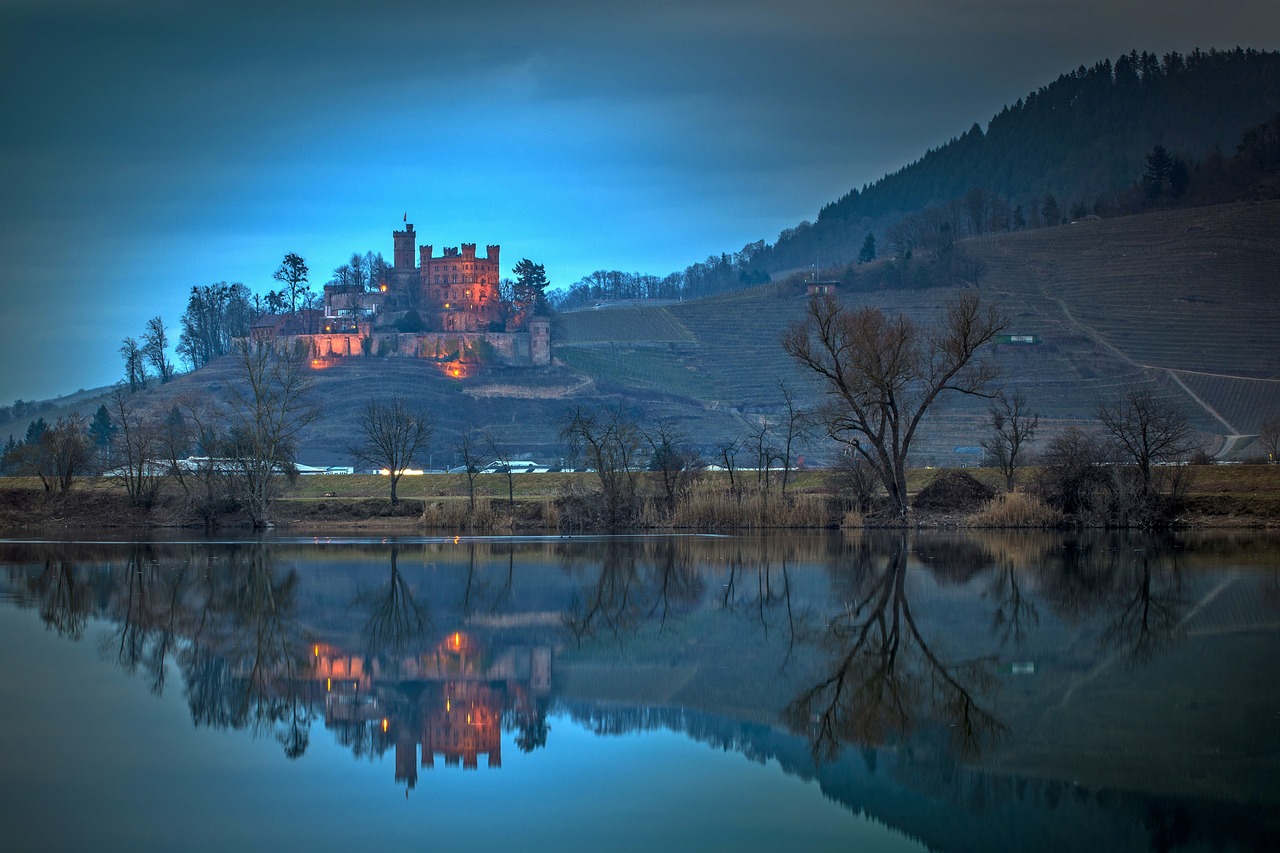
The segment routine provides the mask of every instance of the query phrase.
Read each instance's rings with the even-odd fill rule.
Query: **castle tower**
[[[406,223],[404,231],[393,231],[394,250],[393,255],[393,266],[398,271],[405,271],[415,268],[415,259],[416,237],[412,223]]]

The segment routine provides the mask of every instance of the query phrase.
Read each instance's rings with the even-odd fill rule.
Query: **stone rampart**
[[[414,333],[374,332],[368,335],[349,334],[329,334],[299,335],[297,339],[305,343],[312,358],[379,357],[418,358],[445,361],[466,358],[512,366],[542,366],[550,363],[550,350],[545,327],[535,327],[535,335],[528,332],[434,332]]]

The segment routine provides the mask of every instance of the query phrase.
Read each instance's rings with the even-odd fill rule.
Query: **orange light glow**
[[[383,718],[381,724],[382,730],[384,733],[388,731],[389,725],[389,721],[387,718]]]
[[[387,290],[387,286],[385,283],[380,285],[380,291],[385,293]]]
[[[448,361],[439,361],[436,363],[439,370],[445,375],[452,378],[467,378],[470,374],[470,368],[466,363],[458,359]]]
[[[332,689],[332,679],[330,678],[331,679],[326,679],[326,691],[331,691]]]
[[[320,652],[318,644],[313,647],[314,651],[314,656],[319,658]]]
[[[314,370],[323,370],[331,367],[333,363],[331,360],[322,358],[312,358],[309,363],[310,368]]]

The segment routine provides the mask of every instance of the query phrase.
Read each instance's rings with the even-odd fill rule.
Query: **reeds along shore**
[[[651,497],[636,500],[622,517],[606,518],[601,511],[606,502],[598,496],[581,492],[554,498],[510,501],[497,498],[477,498],[473,510],[467,500],[427,501],[420,519],[423,527],[464,530],[474,533],[549,530],[572,532],[627,529],[648,530],[747,531],[770,529],[795,529],[897,527],[903,522],[877,502],[866,512],[850,509],[847,502],[824,492],[794,491],[784,496],[777,491],[752,488],[733,491],[717,483],[702,482],[697,484],[670,507]],[[1280,524],[1280,516],[1269,509],[1276,500],[1257,495],[1252,512],[1232,510],[1233,502],[1222,502],[1227,512],[1216,512],[1213,498],[1205,497],[1190,503],[1179,514],[1161,517],[1154,525],[1141,519],[1101,516],[1075,517],[1055,509],[1034,492],[1015,490],[973,505],[939,510],[916,510],[908,524],[914,527],[935,527],[1047,530],[1070,528],[1109,528],[1245,526],[1264,527]]]
[[[779,482],[730,486],[728,478],[714,473],[701,477],[668,503],[643,473],[636,479],[638,496],[623,503],[615,519],[605,517],[606,502],[586,475],[530,475],[517,478],[511,501],[504,478],[479,481],[473,507],[461,476],[421,477],[402,481],[398,507],[387,501],[385,477],[336,475],[302,478],[287,486],[271,510],[278,527],[298,529],[343,527],[464,531],[469,533],[550,532],[594,532],[620,530],[748,531],[770,529],[892,527],[901,524],[873,497],[856,510],[857,502],[834,491],[824,472],[808,471],[796,476],[784,497]],[[34,478],[0,477],[0,530],[20,530],[197,528],[203,526],[178,488],[163,488],[154,505],[142,508],[132,505],[120,484],[114,478],[82,478],[66,493],[47,493]],[[1280,528],[1280,465],[1200,465],[1173,512],[1172,526],[1206,528]],[[1127,522],[1103,507],[1089,516],[1065,516],[1046,504],[1031,485],[990,498],[913,513],[912,526],[1032,529],[1142,527],[1140,519]],[[947,471],[912,471],[911,489],[915,495],[946,475]],[[230,509],[215,519],[213,527],[232,530],[247,526],[242,514]],[[991,486],[999,478],[989,470],[966,469]]]

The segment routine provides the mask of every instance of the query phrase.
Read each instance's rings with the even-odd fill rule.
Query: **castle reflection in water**
[[[533,721],[544,715],[551,688],[552,650],[549,646],[506,648],[495,656],[470,634],[454,630],[428,651],[412,656],[367,658],[333,646],[316,644],[313,648],[314,667],[308,679],[316,685],[323,684],[325,725],[347,743],[364,733],[383,744],[394,744],[396,782],[415,787],[419,768],[433,769],[439,759],[446,767],[478,768],[482,757],[487,768],[501,768],[502,720]]]

